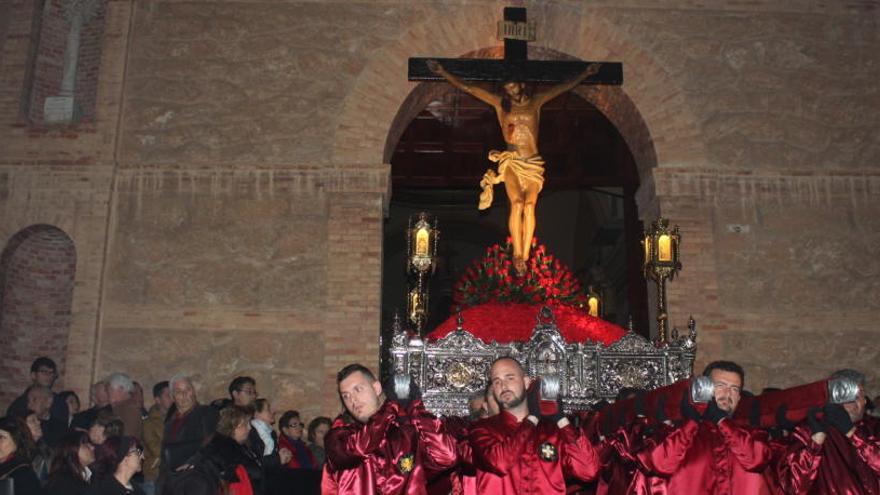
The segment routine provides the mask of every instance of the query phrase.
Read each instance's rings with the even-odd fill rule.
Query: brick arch
[[[53,226],[40,224],[25,228],[11,237],[0,257],[0,347],[4,353],[4,358],[0,364],[0,403],[7,404],[30,383],[29,368],[33,358],[44,355],[50,357],[58,363],[60,376],[64,376],[67,346],[72,317],[71,312],[76,264],[76,251],[73,241],[65,232]]]
[[[551,33],[542,46],[530,46],[531,58],[572,58],[623,61],[625,79],[624,88],[577,88],[578,94],[601,110],[618,129],[629,144],[641,177],[646,178],[651,168],[661,163],[705,162],[705,145],[700,139],[699,127],[675,78],[621,29],[597,16],[573,19],[563,11],[554,11],[543,18],[541,31]],[[388,163],[388,151],[396,142],[409,120],[405,117],[421,104],[430,100],[432,90],[426,88],[410,99],[415,88],[405,77],[408,56],[435,54],[444,57],[478,53],[482,56],[493,53],[497,48],[473,49],[497,44],[486,29],[462,29],[478,20],[495,19],[499,15],[495,5],[485,5],[461,10],[459,15],[441,11],[405,32],[397,41],[376,52],[357,79],[344,104],[334,139],[332,157],[336,163]]]

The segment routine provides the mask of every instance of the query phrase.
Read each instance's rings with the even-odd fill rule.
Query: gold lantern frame
[[[658,301],[657,307],[658,335],[658,341],[662,344],[668,343],[668,320],[666,290],[666,280],[673,280],[676,274],[682,267],[680,256],[681,235],[678,225],[670,229],[669,220],[661,217],[656,220],[645,233],[642,242],[644,257],[644,273],[646,278],[651,278],[657,283]]]
[[[435,272],[437,264],[437,251],[440,233],[436,216],[425,212],[420,212],[410,216],[406,235],[407,245],[406,271],[410,278],[409,289],[406,296],[407,302],[407,318],[414,325],[420,337],[428,318],[429,302],[428,277]]]

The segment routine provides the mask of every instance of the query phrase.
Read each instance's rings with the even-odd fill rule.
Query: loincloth
[[[528,158],[522,158],[514,151],[501,151],[491,150],[489,154],[489,161],[499,163],[497,173],[491,167],[484,175],[480,185],[483,190],[480,196],[479,209],[483,210],[491,206],[493,199],[493,186],[504,181],[503,177],[507,170],[513,173],[522,187],[526,187],[529,183],[538,185],[538,191],[542,190],[544,179],[544,160],[539,154]]]

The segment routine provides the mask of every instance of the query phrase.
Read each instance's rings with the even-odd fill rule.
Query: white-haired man
[[[141,408],[137,401],[133,396],[134,385],[132,380],[127,374],[118,372],[112,374],[107,378],[110,404],[114,415],[118,416],[122,421],[124,425],[123,435],[132,436],[140,440],[143,438],[143,418],[141,412]]]
[[[215,431],[218,420],[218,413],[216,409],[207,405],[200,405],[197,399],[195,389],[190,378],[184,375],[179,374],[172,377],[169,384],[174,402],[167,414],[165,421],[162,443],[162,457],[158,484],[161,485],[168,473],[177,469],[184,465],[188,459],[196,453]]]

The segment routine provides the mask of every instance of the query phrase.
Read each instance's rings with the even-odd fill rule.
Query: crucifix
[[[504,182],[510,206],[508,225],[513,245],[514,267],[519,275],[525,275],[535,228],[535,205],[543,184],[544,162],[538,150],[538,133],[541,107],[547,102],[580,84],[620,85],[622,81],[622,64],[615,62],[550,61],[528,60],[528,42],[535,39],[534,23],[527,22],[525,8],[504,7],[504,20],[498,24],[498,38],[504,40],[504,59],[449,59],[409,58],[409,81],[445,81],[490,105],[495,109],[507,148],[504,152],[494,150],[489,153],[489,160],[498,164],[497,171],[491,168],[485,173],[481,181],[480,209],[488,208],[492,203],[494,185]],[[502,82],[503,92],[497,93],[470,82]],[[530,91],[526,83],[553,85],[539,91]]]

